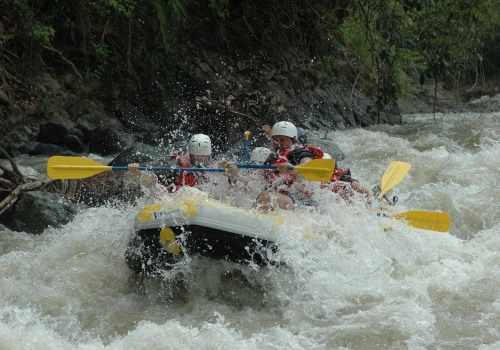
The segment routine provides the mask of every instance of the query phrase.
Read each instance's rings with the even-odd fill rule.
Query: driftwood
[[[104,172],[86,179],[56,180],[47,179],[41,180],[32,179],[23,175],[15,162],[5,150],[0,147],[0,152],[10,163],[12,170],[0,163],[0,216],[14,205],[24,192],[33,191],[39,191],[55,193],[67,198],[75,202],[81,202],[93,206],[100,205],[113,198],[120,199],[125,199],[139,193],[140,189],[139,185],[134,185],[131,187],[123,173]]]

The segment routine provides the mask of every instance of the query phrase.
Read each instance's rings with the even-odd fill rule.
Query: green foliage
[[[397,99],[402,88],[406,83],[407,71],[416,70],[420,76],[420,83],[424,84],[428,78],[435,83],[440,82],[454,86],[469,79],[477,78],[477,67],[482,61],[481,53],[487,34],[498,22],[498,16],[492,18],[491,13],[497,13],[498,0],[481,0],[473,2],[465,0],[382,0],[378,1],[362,0],[352,0],[348,7],[349,15],[341,26],[343,38],[356,59],[358,69],[371,77],[376,83],[377,108],[381,108],[388,103]]]
[[[179,76],[176,64],[181,56],[189,55],[183,43],[187,40],[200,46],[199,50],[226,50],[224,54],[242,57],[263,53],[281,59],[283,52],[292,52],[306,60],[321,58],[330,71],[335,71],[355,81],[361,76],[367,87],[366,92],[376,97],[376,106],[370,112],[379,113],[386,105],[395,101],[403,89],[416,76],[420,82],[441,82],[451,86],[476,79],[486,53],[492,68],[498,55],[500,23],[499,0],[327,0],[292,2],[283,0],[269,1],[241,0],[72,0],[1,0],[0,34],[5,38],[0,44],[0,52],[7,52],[13,55],[0,55],[0,71],[4,71],[14,62],[9,57],[38,59],[55,69],[66,70],[68,60],[88,78],[98,79],[107,86],[120,84],[131,96],[142,90],[149,96],[163,95],[165,87],[177,86],[174,81]],[[66,60],[54,59],[55,52],[60,52]],[[151,85],[163,86],[152,93]],[[485,51],[485,42],[490,45]]]
[[[209,0],[209,7],[215,11],[216,11],[218,16],[222,18],[228,17],[229,13],[228,9],[229,1],[230,0]]]
[[[124,16],[129,17],[133,15],[136,4],[137,1],[133,0],[94,0],[89,2],[92,6],[97,8],[101,8],[101,14],[110,15],[116,12],[116,13]]]
[[[50,116],[49,115],[52,111],[54,107],[54,106],[52,102],[48,100],[44,100],[41,104],[39,108],[39,112],[46,117]]]
[[[55,29],[49,26],[45,26],[39,23],[33,23],[29,28],[29,36],[33,38],[34,40],[39,42],[43,44],[49,44],[53,39],[55,35]]]

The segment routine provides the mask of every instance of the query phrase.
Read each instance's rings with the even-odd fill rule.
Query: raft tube
[[[149,275],[156,275],[162,270],[173,268],[184,256],[197,254],[214,259],[232,261],[237,263],[264,266],[276,263],[271,256],[278,251],[275,242],[279,227],[283,221],[281,217],[238,208],[216,201],[207,199],[205,195],[186,198],[175,198],[164,203],[157,203],[144,207],[137,217],[134,227],[134,234],[125,252],[125,259],[130,269],[138,274]]]

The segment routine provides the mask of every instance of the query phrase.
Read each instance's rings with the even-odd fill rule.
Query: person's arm
[[[229,164],[227,160],[224,160],[219,163],[219,167],[221,168],[225,168],[226,170],[225,175],[227,176],[229,184],[232,185],[236,183],[239,180],[243,181],[245,185],[248,183],[248,180],[239,174],[239,169],[236,165],[232,164]]]
[[[373,195],[371,191],[360,183],[358,180],[355,180],[351,182],[351,188],[357,192],[364,195],[369,201]]]
[[[148,186],[153,184],[157,182],[157,178],[155,174],[151,172],[147,172],[139,170],[139,166],[141,166],[137,163],[129,163],[127,167],[129,172],[131,172],[134,178],[138,180],[141,184]]]
[[[239,187],[243,186],[244,187],[248,186],[249,180],[249,178],[240,174],[239,174],[237,166],[231,164],[228,168],[228,179],[230,187],[234,187],[238,181],[238,183],[242,184],[237,187]]]
[[[262,130],[263,130],[267,138],[270,140],[272,139],[272,128],[271,126],[266,124],[262,126]]]

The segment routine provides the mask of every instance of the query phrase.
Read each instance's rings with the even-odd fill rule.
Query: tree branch
[[[70,60],[66,58],[62,52],[58,50],[51,46],[45,45],[43,45],[43,49],[44,48],[59,55],[60,59],[71,67],[74,73],[81,79],[83,79],[82,75],[80,73],[74,64]]]

